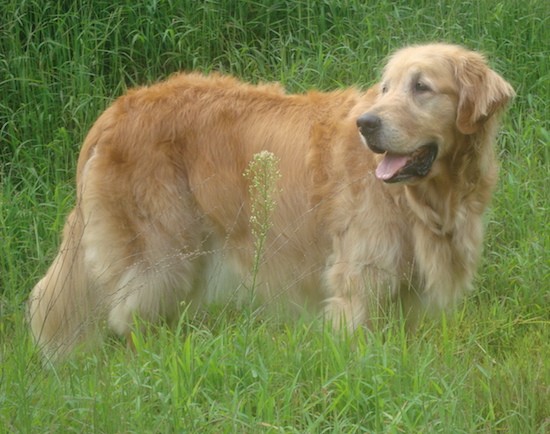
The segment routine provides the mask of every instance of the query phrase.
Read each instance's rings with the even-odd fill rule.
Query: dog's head
[[[378,87],[378,96],[374,105],[356,120],[361,136],[372,151],[384,155],[376,170],[376,176],[387,183],[414,180],[428,175],[435,161],[449,152],[459,135],[472,135],[481,130],[486,122],[505,105],[514,94],[512,87],[496,73],[489,68],[481,55],[458,46],[441,44],[407,47],[393,55],[385,67],[382,79]]]

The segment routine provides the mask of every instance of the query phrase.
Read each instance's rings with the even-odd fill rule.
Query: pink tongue
[[[408,158],[406,155],[401,155],[386,153],[383,160],[381,161],[376,170],[376,176],[378,179],[385,180],[391,179],[400,169],[406,165]]]

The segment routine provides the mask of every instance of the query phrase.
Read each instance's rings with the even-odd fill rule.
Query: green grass
[[[0,432],[232,432],[545,433],[550,431],[550,197],[549,143],[550,139],[550,4],[543,0],[419,1],[220,1],[66,2],[3,0],[0,36]],[[161,328],[135,336],[137,352],[131,355],[119,341],[109,342],[99,353],[84,355],[53,369],[43,369],[24,324],[24,301],[56,251],[63,221],[74,200],[74,172],[80,144],[93,121],[110,102],[129,87],[158,80],[178,70],[221,70],[254,82],[278,79],[291,91],[372,84],[387,53],[403,45],[435,40],[460,43],[487,53],[493,67],[512,83],[518,95],[506,118],[498,142],[502,174],[487,222],[486,246],[474,294],[450,317],[424,324],[413,338],[407,339],[395,319],[384,332],[362,337],[336,337],[318,321],[287,322],[228,309],[213,309],[202,322],[181,324],[174,331]]]

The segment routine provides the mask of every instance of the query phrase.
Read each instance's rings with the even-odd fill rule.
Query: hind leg
[[[113,286],[107,298],[107,320],[109,328],[118,335],[128,338],[131,333],[135,318],[154,324],[162,321],[173,322],[191,301],[196,290],[195,285],[196,276],[201,267],[197,253],[168,253],[153,264],[135,264],[126,269]]]
[[[174,320],[197,291],[196,282],[202,267],[202,255],[200,237],[186,235],[201,233],[200,228],[190,223],[170,226],[173,231],[162,230],[167,226],[158,227],[153,220],[145,226],[132,225],[122,228],[117,224],[120,219],[107,214],[101,215],[100,210],[96,209],[93,217],[88,222],[83,240],[85,255],[85,266],[98,289],[102,312],[110,330],[122,337],[129,337],[136,317],[151,323]]]
[[[152,149],[147,155],[147,160],[140,154],[128,153],[126,164],[120,165],[106,148],[98,148],[86,165],[83,173],[82,204],[86,222],[83,239],[85,267],[99,292],[103,317],[111,330],[122,337],[130,335],[135,316],[153,323],[178,317],[182,303],[189,301],[195,290],[194,284],[201,267],[201,252],[205,236],[204,218],[198,211],[192,194],[189,190],[185,177],[180,174],[163,147],[159,146]]]

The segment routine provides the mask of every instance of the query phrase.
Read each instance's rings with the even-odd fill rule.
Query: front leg
[[[352,332],[367,321],[365,296],[361,291],[360,277],[348,277],[346,272],[337,269],[345,267],[333,267],[328,272],[327,280],[331,293],[336,294],[325,300],[325,306],[324,310],[325,318],[332,326],[336,330],[345,330]]]
[[[332,218],[336,223],[332,238],[332,251],[326,267],[324,278],[328,295],[326,299],[325,314],[335,329],[346,329],[351,332],[362,325],[372,329],[384,313],[387,304],[396,298],[403,278],[404,262],[403,257],[410,249],[406,238],[407,231],[393,209],[385,202],[383,197],[374,196],[377,192],[365,186],[360,197],[346,200],[344,196],[339,197],[340,201],[332,206],[340,212]],[[379,203],[380,213],[369,212],[368,205],[372,203]],[[345,209],[356,209],[357,213],[345,214]]]

